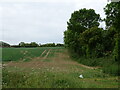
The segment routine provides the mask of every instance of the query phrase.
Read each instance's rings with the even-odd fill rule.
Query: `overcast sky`
[[[106,5],[107,4],[107,0],[28,0],[21,0],[15,1],[13,0],[9,1],[5,0],[1,0],[0,3],[0,37],[1,35],[0,40],[2,40],[8,43],[13,44],[17,44],[20,42],[27,42],[48,43],[53,43],[51,42],[58,43],[63,43],[63,33],[67,28],[67,22],[70,18],[71,14],[72,13],[77,10],[84,8],[90,9],[95,9],[96,13],[101,15],[102,18],[105,18],[105,15],[103,9]],[[104,27],[104,23],[103,25],[102,23],[100,27]]]

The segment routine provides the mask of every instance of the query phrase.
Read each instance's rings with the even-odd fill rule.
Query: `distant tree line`
[[[11,46],[7,43],[0,41],[0,47],[9,47]]]
[[[28,43],[22,42],[20,42],[18,46],[21,47],[38,47],[39,45],[35,42]]]
[[[50,43],[46,44],[40,45],[40,47],[64,47],[64,44],[57,44],[53,43]]]
[[[17,45],[11,45],[7,43],[0,41],[0,47],[17,47],[15,48],[24,47],[63,47],[65,45],[63,44],[57,43],[59,44],[52,43],[42,44],[38,44],[35,42],[28,43],[22,42],[21,42]]]

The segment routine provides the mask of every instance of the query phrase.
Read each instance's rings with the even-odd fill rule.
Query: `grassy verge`
[[[48,68],[43,68],[38,70],[38,69],[19,68],[15,68],[11,67],[13,68],[5,68],[3,71],[3,88],[117,88],[118,86],[118,81],[117,77],[111,77],[108,75],[104,74],[98,70],[94,70],[94,71],[87,69],[83,68],[84,71],[83,72],[76,72],[70,71],[66,73],[64,72],[56,72],[48,70]],[[79,78],[80,73],[82,73],[84,76],[84,78],[82,79]]]
[[[120,70],[118,66],[119,66],[117,61],[116,63],[111,56],[107,57],[97,58],[92,58],[78,57],[77,55],[73,54],[70,53],[71,58],[76,61],[80,63],[85,65],[90,66],[100,67],[103,71],[103,72],[108,74],[117,76],[120,75]]]

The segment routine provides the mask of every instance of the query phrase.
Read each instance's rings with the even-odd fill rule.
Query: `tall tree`
[[[77,29],[77,27],[79,31],[77,32],[80,32],[79,28],[82,26],[82,27],[86,28],[90,28],[95,26],[99,26],[99,22],[101,19],[100,20],[100,15],[95,13],[95,10],[91,9],[89,9],[83,8],[85,9],[81,9],[78,11],[74,11],[76,12],[72,13],[71,18],[69,20],[68,25],[68,29],[71,29],[69,30],[73,29]]]
[[[99,26],[99,23],[101,19],[100,20],[100,15],[95,13],[96,12],[92,9],[87,9],[83,8],[85,9],[80,9],[79,11],[75,11],[75,12],[71,14],[71,17],[67,23],[68,24],[67,29],[64,33],[64,38],[65,46],[67,46],[67,47],[80,55],[82,55],[82,43],[79,39],[81,33],[82,33],[86,30],[92,27]]]
[[[106,19],[105,20],[107,28],[109,28],[115,24],[116,22],[116,18],[119,12],[119,3],[115,2],[111,2],[109,5],[108,3],[104,9],[106,15]]]
[[[117,31],[117,34],[116,37],[117,35],[116,40],[115,50],[113,51],[117,52],[115,54],[115,59],[117,62],[118,60],[120,65],[120,1],[117,3],[117,7],[116,8],[118,9],[117,14],[116,16],[114,25]],[[120,74],[120,73],[119,72],[119,74]]]
[[[102,28],[94,27],[92,28],[91,28],[83,32],[80,37],[80,41],[83,42],[83,46],[86,46],[86,56],[89,57],[101,57],[103,52],[104,46],[103,48],[102,37],[102,33],[103,29]]]
[[[112,2],[109,4],[107,4],[105,8],[104,8],[106,16],[107,16],[106,19],[105,18],[107,28],[110,28],[112,26],[115,28],[116,32],[117,32],[115,36],[117,36],[113,38],[115,38],[115,42],[114,53],[115,60],[118,60],[116,61],[120,60],[120,23],[119,25],[120,21],[120,1],[118,2]]]

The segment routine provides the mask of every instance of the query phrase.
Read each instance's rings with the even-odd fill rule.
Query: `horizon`
[[[12,45],[12,44],[15,45],[21,42],[28,42],[47,43],[64,43],[63,36],[64,36],[63,33],[66,29],[67,31],[67,20],[68,22],[70,18],[72,13],[83,8],[90,9],[94,9],[97,14],[101,14],[100,15],[102,19],[106,17],[103,9],[107,4],[108,3],[107,0],[91,0],[87,1],[81,0],[82,1],[77,0],[73,1],[74,0],[65,0],[67,1],[61,0],[63,1],[55,0],[40,0],[40,2],[32,1],[34,0],[28,1],[29,0],[24,1],[16,2],[14,0],[11,2],[6,0],[5,2],[3,1],[0,5],[0,12],[2,13],[0,16],[0,28],[1,32],[0,37],[0,41],[4,41],[7,42]],[[105,22],[101,23],[99,27],[105,28]]]
[[[46,43],[34,42],[36,43],[39,45],[50,44],[55,43],[53,42],[46,42]],[[24,41],[22,41],[16,44],[11,44],[8,42],[0,40],[0,42],[2,42],[6,43],[10,45],[20,45],[18,44]],[[56,43],[55,44],[55,45],[58,44],[65,44],[63,43],[58,42]],[[30,42],[23,42],[28,44],[32,43]],[[35,41],[31,41],[33,42]]]

